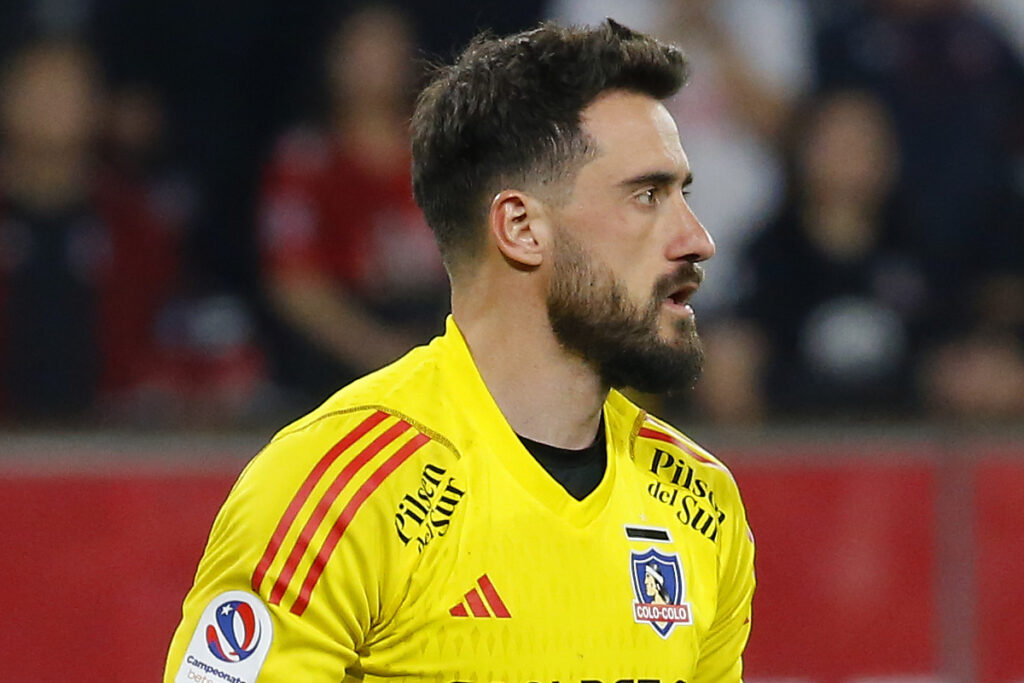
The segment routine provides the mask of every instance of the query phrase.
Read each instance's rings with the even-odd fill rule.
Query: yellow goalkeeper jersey
[[[383,680],[548,682],[684,681],[688,683],[740,681],[754,588],[753,541],[736,485],[727,468],[685,436],[612,391],[603,407],[608,457],[602,481],[581,501],[568,494],[525,449],[490,395],[454,322],[449,318],[445,335],[341,390],[317,410],[281,431],[242,473],[216,519],[168,654],[165,681],[224,683],[379,681]]]

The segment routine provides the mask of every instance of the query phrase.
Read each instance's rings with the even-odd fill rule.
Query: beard
[[[703,274],[697,264],[687,263],[675,272],[659,279],[646,306],[633,303],[625,286],[607,266],[591,259],[577,242],[561,233],[557,238],[552,279],[547,295],[548,318],[554,333],[562,347],[581,358],[596,371],[605,385],[617,388],[629,387],[645,393],[662,393],[692,388],[701,371],[703,360],[703,350],[693,318],[679,318],[674,322],[675,340],[663,339],[659,331],[659,319],[664,299],[683,284],[701,281]]]

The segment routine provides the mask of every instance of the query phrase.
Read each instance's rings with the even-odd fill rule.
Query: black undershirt
[[[528,439],[522,436],[518,436],[524,446],[544,469],[571,495],[578,500],[582,500],[595,489],[603,477],[606,465],[606,442],[603,415],[595,439],[589,447],[577,450],[560,448]]]

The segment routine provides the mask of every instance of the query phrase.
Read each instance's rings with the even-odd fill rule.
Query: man
[[[0,66],[0,420],[14,422],[94,419],[97,413],[124,416],[138,401],[139,394],[164,374],[166,350],[156,330],[178,283],[178,239],[139,191],[102,168],[97,150],[103,101],[101,79],[92,51],[85,45],[59,36],[30,39]]]
[[[662,390],[692,384],[701,353],[688,300],[702,279],[698,263],[713,255],[713,243],[684,200],[690,172],[674,123],[660,102],[681,87],[686,67],[680,51],[610,22],[595,30],[548,26],[504,39],[479,38],[421,94],[413,120],[414,191],[440,245],[453,285],[453,315],[444,336],[336,393],[324,406],[281,432],[245,470],[216,521],[169,656],[166,680],[315,681],[403,679],[449,681],[739,681],[753,590],[753,544],[735,483],[724,466],[680,433],[640,410],[610,387]],[[646,567],[653,562],[666,582],[667,604],[653,604],[643,589]]]
[[[412,102],[414,38],[408,17],[394,7],[370,3],[346,15],[331,34],[326,56],[328,110],[319,125],[302,124],[283,135],[264,174],[260,213],[263,276],[270,305],[281,327],[275,331],[275,362],[279,379],[302,398],[313,397],[318,401],[344,383],[387,364],[437,333],[448,310],[449,286],[431,233],[410,192],[409,124]]]

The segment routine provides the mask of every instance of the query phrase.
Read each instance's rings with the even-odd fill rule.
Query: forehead
[[[679,173],[682,178],[689,170],[688,161],[681,145],[677,127],[671,115],[661,102],[648,96],[624,91],[613,91],[603,94],[581,112],[582,128],[596,144],[597,154],[588,166],[594,166],[594,170],[604,170],[626,177],[653,171],[666,171]]]

